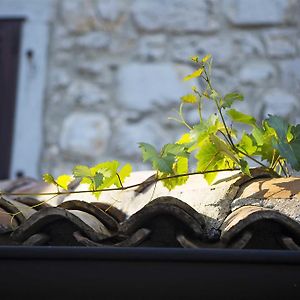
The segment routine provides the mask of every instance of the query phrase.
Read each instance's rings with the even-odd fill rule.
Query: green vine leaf
[[[151,145],[147,143],[139,143],[139,146],[142,152],[143,161],[145,162],[149,160],[151,161],[156,158],[157,158],[158,154],[154,146]]]
[[[299,124],[296,126],[292,126],[291,129],[291,133],[293,137],[291,141],[289,142],[285,136],[285,139],[279,139],[277,140],[273,139],[273,146],[279,151],[280,155],[286,159],[288,161],[292,168],[296,170],[296,171],[300,171],[300,126]],[[286,127],[279,126],[276,131],[278,135],[283,134],[283,130],[286,130]]]
[[[162,149],[162,156],[167,155],[172,155],[180,157],[184,157],[188,158],[189,154],[187,151],[187,147],[186,149],[185,145],[179,144],[166,144]]]
[[[179,177],[173,178],[163,180],[162,183],[169,191],[173,189],[177,186],[178,186],[182,185],[186,183],[188,179],[188,176],[183,176]],[[184,157],[180,157],[176,162],[173,167],[173,171],[174,175],[180,174],[184,174],[188,173],[188,158]],[[159,174],[159,178],[165,178],[170,175],[167,173],[161,173],[163,174]]]
[[[255,118],[251,116],[238,111],[234,109],[229,109],[231,110],[227,110],[227,114],[231,119],[232,121],[249,125],[254,126],[256,125],[256,120]]]
[[[215,135],[210,135],[210,139],[212,143],[216,146],[217,150],[221,152],[233,161],[238,164],[239,164],[239,161],[237,157],[236,158],[236,153],[223,141]]]
[[[192,94],[188,94],[186,95],[181,97],[182,102],[186,103],[193,104],[197,103],[197,99],[196,95]]]
[[[129,177],[132,171],[132,166],[129,164],[125,164],[122,169],[118,172],[119,177],[118,180],[115,181],[115,185],[118,187],[122,187],[122,185],[124,182],[125,178]],[[119,178],[121,180],[121,184],[119,180]]]
[[[84,165],[78,165],[74,167],[72,172],[75,178],[94,177],[93,176],[93,175],[89,167]]]
[[[224,159],[224,155],[222,155],[215,145],[208,140],[205,140],[207,141],[203,143],[203,145],[196,155],[197,163],[197,171],[202,172],[208,171],[211,170],[216,170],[216,169],[221,163]],[[217,172],[213,173],[205,174],[204,176],[208,183],[211,184],[217,175]]]
[[[206,63],[210,58],[211,60],[212,55],[210,54],[208,54],[204,56],[201,61],[202,63]]]
[[[218,131],[224,131],[224,125],[221,123],[216,115],[212,115],[206,120],[204,120],[197,125],[194,126],[190,133],[190,136],[191,140],[197,142],[199,147],[200,145],[208,139],[210,135],[216,135]]]
[[[96,173],[94,177],[92,179],[91,177],[93,184],[94,182],[94,186],[95,190],[100,189],[101,186],[103,182],[104,176],[102,173]]]
[[[53,184],[57,185],[57,184],[54,178],[50,173],[47,173],[43,175],[43,181],[49,184]]]
[[[56,178],[56,182],[58,186],[59,186],[65,190],[68,190],[68,186],[72,180],[73,179],[72,176],[66,174],[62,174],[64,175],[61,175]]]
[[[239,142],[236,146],[239,150],[241,150],[249,155],[253,155],[257,150],[257,146],[255,145],[255,141],[248,134],[244,132]]]
[[[278,116],[275,116],[269,115],[269,118],[265,120],[269,126],[274,129],[278,138],[279,139],[286,140],[290,125],[289,127],[289,125],[284,119]]]
[[[226,95],[225,96],[223,99],[221,106],[223,108],[230,108],[234,102],[239,101],[243,101],[244,98],[243,95],[242,95],[238,93],[230,93]]]
[[[203,68],[200,68],[198,69],[191,74],[186,76],[185,76],[183,80],[186,81],[190,80],[194,78],[200,77],[202,74],[204,70]]]
[[[240,159],[239,164],[241,168],[241,170],[242,172],[250,177],[252,177],[250,170],[249,165],[247,161],[243,159]]]

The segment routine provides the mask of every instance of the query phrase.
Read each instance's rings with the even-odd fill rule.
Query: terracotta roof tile
[[[108,246],[121,247],[174,247],[197,248],[237,248],[300,249],[300,206],[297,199],[300,194],[300,178],[280,178],[270,179],[259,171],[254,178],[248,178],[237,173],[227,174],[225,178],[219,178],[219,185],[208,186],[200,176],[195,176],[184,186],[169,192],[158,183],[154,194],[151,186],[137,193],[133,190],[104,193],[100,201],[90,196],[79,194],[62,197],[58,200],[43,202],[37,197],[15,197],[1,196],[0,201],[0,245],[74,245],[104,247]],[[27,179],[1,183],[2,189],[11,192],[20,191],[29,193],[52,190],[41,183]],[[152,175],[148,172],[142,176],[143,180]]]

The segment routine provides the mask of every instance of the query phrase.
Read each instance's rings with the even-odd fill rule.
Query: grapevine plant
[[[267,119],[259,122],[252,116],[233,108],[237,102],[243,101],[243,97],[240,93],[234,92],[222,95],[214,87],[211,79],[212,59],[210,54],[201,59],[197,56],[190,58],[195,66],[195,71],[185,77],[184,81],[197,78],[201,83],[202,88],[193,87],[190,93],[182,97],[179,105],[178,116],[175,120],[180,122],[187,130],[176,143],[168,143],[158,150],[152,145],[145,143],[139,144],[144,162],[150,162],[155,173],[153,182],[161,181],[164,186],[170,190],[185,183],[192,174],[202,174],[209,184],[213,182],[220,171],[239,170],[251,178],[251,170],[249,166],[256,166],[262,168],[273,176],[289,176],[292,170],[300,171],[300,125],[291,125],[281,117],[269,115]],[[98,198],[101,192],[108,190],[124,189],[141,185],[123,186],[124,179],[131,174],[132,168],[130,164],[121,165],[117,160],[100,163],[91,167],[83,165],[74,166],[72,175],[61,175],[56,178],[48,173],[43,176],[45,182],[56,185],[58,190],[57,194],[68,193],[69,184],[76,178],[81,183],[88,184],[89,190]],[[199,119],[196,125],[189,125],[184,116],[184,110],[187,106],[192,106],[198,113]],[[205,118],[203,114],[203,108],[209,101],[215,106],[215,113]],[[249,130],[240,132],[236,129],[237,122]],[[194,160],[194,169],[190,166]]]

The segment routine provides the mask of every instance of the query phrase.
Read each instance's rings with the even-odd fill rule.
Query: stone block
[[[291,91],[296,93],[296,94],[300,95],[300,71],[299,73],[300,67],[300,58],[296,58],[294,59],[286,60],[282,60],[280,63],[280,72],[283,83],[285,87],[286,88],[287,88]]]
[[[191,86],[196,85],[196,81],[182,82],[182,78],[186,75],[193,71],[189,68],[167,63],[155,63],[151,64],[143,63],[131,63],[121,67],[117,75],[117,98],[119,102],[123,107],[139,111],[145,111],[150,110],[158,103],[162,106],[166,106],[178,102],[181,96],[191,91]]]
[[[81,79],[82,78],[89,79],[91,83],[93,83],[97,85],[100,84],[105,85],[109,85],[112,81],[112,72],[108,65],[107,64],[97,60],[93,59],[87,60],[83,59],[82,61],[78,61],[76,65],[76,70]]]
[[[265,53],[265,51],[263,43],[259,36],[256,36],[254,33],[240,32],[233,35],[233,42],[236,48],[235,51],[235,55],[243,56],[244,57],[245,55],[250,56],[248,55],[255,56],[263,56]]]
[[[260,85],[265,81],[274,79],[276,76],[276,70],[274,66],[270,63],[266,61],[250,61],[243,65],[239,73],[239,77],[242,83],[249,84],[260,84]]]
[[[153,31],[164,30],[174,32],[205,32],[214,31],[219,28],[218,18],[215,17],[217,8],[217,1],[213,0],[205,0],[201,1],[193,0],[184,0],[186,1],[178,0],[136,0],[133,4],[132,9],[133,17],[135,22],[140,29],[147,31]]]
[[[80,0],[65,0],[58,2],[59,6],[59,14],[64,25],[70,33],[76,35],[85,33],[89,31],[94,28],[97,21],[95,18],[95,14],[94,12],[95,8],[92,2],[88,2]]]
[[[268,55],[272,57],[281,58],[286,58],[286,57],[295,55],[297,51],[295,42],[297,39],[297,35],[295,31],[293,30],[281,30],[275,29],[277,30],[272,30],[265,32],[264,37],[264,38],[266,45]]]
[[[162,34],[157,34],[153,35],[147,36],[141,38],[138,45],[138,56],[143,59],[149,61],[162,59],[164,56],[166,52],[166,36]]]
[[[283,24],[287,18],[287,14],[289,10],[289,1],[283,0],[263,0],[265,1],[257,0],[225,0],[225,5],[224,9],[231,23],[240,26],[249,26],[268,25],[272,25]]]
[[[64,121],[61,132],[60,141],[60,147],[66,154],[77,155],[87,159],[99,157],[106,151],[109,140],[111,135],[111,131],[109,121],[106,116],[100,113],[92,112],[73,112],[72,114],[68,115]]]
[[[230,37],[226,36],[204,37],[200,37],[196,35],[191,36],[185,36],[175,37],[171,42],[171,46],[169,51],[172,58],[176,61],[181,62],[185,62],[189,61],[190,57],[196,55],[203,56],[209,53],[212,54],[213,58],[214,64],[219,65],[224,65],[230,62],[231,58],[235,55],[233,45],[231,41]]]
[[[91,105],[100,103],[104,103],[108,101],[108,93],[103,89],[102,89],[96,84],[90,83],[92,82],[84,81],[74,80],[68,88],[66,95],[67,100],[71,103],[87,105]]]
[[[257,107],[261,113],[261,117],[266,118],[269,114],[281,116],[291,120],[295,119],[297,112],[299,108],[299,102],[295,96],[288,91],[281,88],[273,88],[263,93],[262,98],[262,104]]]
[[[101,18],[107,21],[114,22],[118,21],[118,20],[124,11],[126,7],[125,4],[125,2],[121,0],[108,0],[104,1],[100,1],[97,6],[98,11]]]
[[[93,31],[95,32],[90,32],[82,36],[77,37],[75,41],[75,45],[78,48],[87,50],[92,49],[98,50],[107,48],[110,44],[111,39],[107,33],[99,31]]]
[[[66,70],[64,69],[55,68],[55,69],[50,72],[49,80],[48,84],[54,89],[58,89],[67,87],[71,82],[71,80],[70,76]]]
[[[121,156],[129,158],[133,158],[141,162],[142,160],[141,151],[138,146],[138,143],[143,142],[149,143],[157,148],[157,150],[160,150],[162,146],[168,142],[171,138],[167,132],[167,131],[163,129],[159,122],[149,118],[145,118],[137,123],[132,123],[124,121],[119,123],[119,125],[115,134],[114,141],[115,146],[113,147]]]

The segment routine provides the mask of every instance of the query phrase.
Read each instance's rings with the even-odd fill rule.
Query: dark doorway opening
[[[0,154],[0,179],[5,179],[9,177],[10,166],[11,162],[12,144],[13,139],[14,123],[16,96],[18,72],[20,45],[22,23],[23,19],[2,19],[0,22]]]

